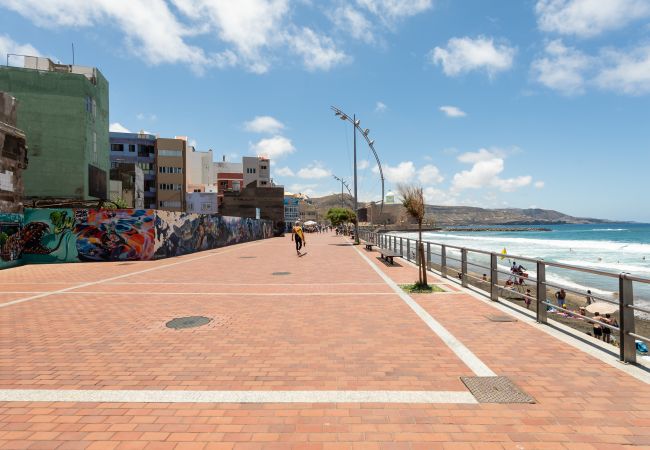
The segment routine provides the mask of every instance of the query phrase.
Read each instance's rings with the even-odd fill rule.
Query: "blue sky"
[[[463,0],[128,0],[0,0],[0,53],[38,53],[70,64],[72,41],[76,50],[76,63],[98,67],[110,81],[110,122],[133,131],[142,129],[165,136],[188,135],[200,151],[210,148],[231,160],[258,152],[272,157],[272,176],[288,190],[320,195],[340,191],[331,173],[351,180],[352,127],[334,117],[330,104],[358,117],[371,134],[385,170],[387,191],[401,182],[422,184],[430,204],[453,204],[489,207],[542,207],[575,215],[650,222],[650,209],[646,198],[650,160],[648,113],[650,86],[650,0],[529,0],[507,1]],[[379,198],[380,186],[370,152],[360,140],[360,198],[366,200]]]

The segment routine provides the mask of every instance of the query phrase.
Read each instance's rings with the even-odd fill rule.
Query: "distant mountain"
[[[525,209],[517,208],[495,209],[461,206],[449,206],[427,205],[426,209],[427,221],[440,226],[479,225],[540,225],[563,224],[590,224],[607,223],[612,221],[599,219],[575,217],[553,210],[548,210],[536,208]],[[382,223],[387,220],[393,224],[408,220],[403,208],[400,204],[385,204],[381,219],[375,218],[375,223]],[[334,207],[341,207],[341,194],[309,199],[316,207],[322,218],[328,209]],[[346,207],[352,208],[353,199],[347,192],[343,197]],[[359,208],[369,205],[366,202],[360,202]]]

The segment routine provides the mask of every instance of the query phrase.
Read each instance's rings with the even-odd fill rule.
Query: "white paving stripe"
[[[66,293],[73,290],[95,285],[110,281],[126,278],[131,276],[149,272],[195,261],[219,255],[242,248],[243,246],[248,247],[258,245],[264,240],[241,244],[241,246],[234,246],[226,250],[216,252],[212,251],[209,254],[194,258],[189,259],[185,259],[175,262],[117,276],[95,281],[84,283],[70,287],[53,291],[46,292],[0,304],[0,308],[2,308],[17,304],[34,300],[56,294]]]
[[[300,293],[292,292],[262,293],[240,292],[189,292],[185,291],[179,292],[168,292],[170,291],[160,292],[151,291],[147,293],[153,296],[164,295],[185,296],[183,295],[223,296],[232,295],[230,296],[242,295],[250,297],[261,296],[296,296],[298,297],[307,296],[366,296],[383,295],[394,296],[394,292],[366,292],[350,293],[320,292],[306,292]],[[49,295],[77,295],[81,294],[86,295],[110,295],[114,296],[125,295],[141,295],[142,291],[66,291],[64,292],[44,292]],[[5,292],[0,294],[34,294],[39,292],[27,291],[29,292]]]
[[[412,403],[474,404],[478,403],[472,394],[466,391],[184,391],[162,390],[38,390],[10,389],[0,391],[0,401],[15,402],[90,402],[123,403]]]
[[[394,291],[427,325],[433,332],[437,334],[444,343],[474,372],[476,376],[497,376],[494,372],[443,326],[406,293],[389,277],[355,246],[355,250],[372,268]]]

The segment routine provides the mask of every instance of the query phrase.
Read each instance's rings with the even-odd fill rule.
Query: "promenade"
[[[418,269],[398,258],[395,266],[385,266],[376,253],[352,246],[341,236],[307,234],[307,255],[298,259],[289,236],[237,245],[166,260],[144,262],[32,265],[0,272],[0,449],[374,449],[493,448],[526,449],[538,448],[611,449],[630,445],[650,448],[650,377],[640,369],[624,366],[600,350],[585,351],[558,338],[526,316],[514,314],[430,273],[430,281],[446,292],[407,296],[395,284],[415,282]],[[460,378],[505,376],[536,401],[532,403],[480,403]],[[198,315],[212,319],[207,325],[177,330],[166,327],[168,320]],[[495,316],[516,318],[513,322],[494,321]]]

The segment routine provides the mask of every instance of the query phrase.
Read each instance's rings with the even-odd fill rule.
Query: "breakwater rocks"
[[[531,227],[448,227],[450,228],[444,227],[440,231],[467,232],[532,232],[548,232],[553,231],[549,228]]]

